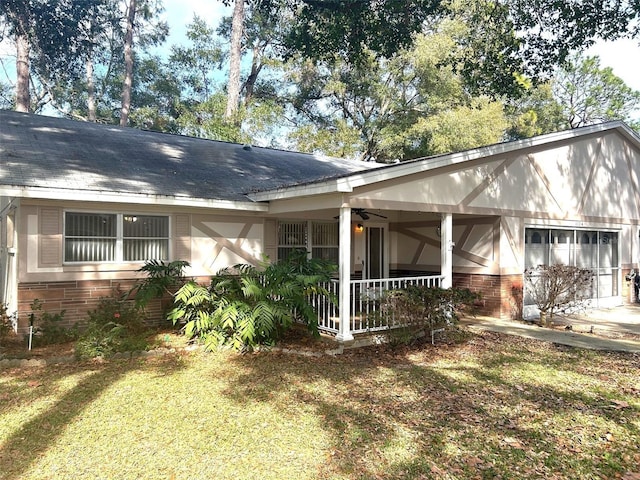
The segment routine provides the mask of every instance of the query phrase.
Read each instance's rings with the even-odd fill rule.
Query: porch
[[[351,206],[342,205],[338,216],[339,244],[338,279],[330,284],[331,293],[338,299],[337,305],[317,305],[320,331],[334,334],[337,341],[346,342],[353,340],[355,334],[379,331],[393,326],[401,319],[389,318],[380,311],[380,301],[385,291],[401,288],[412,285],[447,288],[452,287],[453,263],[453,215],[449,213],[440,213],[439,232],[440,262],[440,275],[416,276],[391,278],[388,274],[388,264],[383,258],[389,258],[384,253],[384,238],[380,237],[377,248],[382,253],[378,259],[379,268],[369,269],[364,280],[352,279],[352,267],[354,263],[352,256],[352,235],[353,227]]]
[[[349,281],[349,302],[348,309],[350,313],[348,322],[343,322],[341,326],[339,306],[324,295],[315,295],[311,298],[311,302],[318,314],[318,328],[320,332],[338,337],[342,333],[350,336],[367,333],[374,333],[403,325],[401,320],[385,314],[381,308],[381,300],[387,291],[405,288],[409,286],[419,286],[431,288],[441,287],[445,279],[444,275],[390,278]],[[338,298],[340,287],[339,281],[335,280],[323,285],[334,298]]]

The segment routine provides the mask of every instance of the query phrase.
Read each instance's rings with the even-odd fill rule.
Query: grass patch
[[[316,358],[271,352],[244,355],[228,353],[177,353],[157,358],[82,363],[41,368],[3,371],[0,377],[0,479],[130,478],[151,479],[354,479],[565,478],[570,479],[615,478],[640,472],[640,382],[637,375],[638,355],[577,350],[486,332],[458,345],[409,349],[367,348],[340,356]]]

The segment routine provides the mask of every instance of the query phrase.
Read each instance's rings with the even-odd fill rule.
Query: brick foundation
[[[54,314],[64,310],[64,319],[60,326],[71,327],[76,324],[83,325],[87,320],[88,316],[87,312],[96,309],[102,298],[117,296],[130,290],[136,282],[135,280],[80,280],[78,281],[56,282],[21,283],[18,287],[18,333],[27,333],[29,326],[29,319],[32,312],[31,306],[37,298],[42,305],[42,310]],[[146,307],[147,322],[151,325],[158,325],[167,322],[164,318],[164,313],[171,305],[171,298],[160,300],[152,300]]]
[[[522,275],[493,275],[459,274],[454,273],[453,278],[453,286],[460,288],[467,288],[474,292],[480,292],[482,297],[478,307],[478,314],[496,317],[506,319],[513,319],[522,318],[523,294]]]

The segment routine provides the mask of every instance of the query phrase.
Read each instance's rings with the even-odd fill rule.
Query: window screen
[[[141,216],[123,215],[123,261],[142,261],[152,259],[164,260],[168,259],[169,234],[169,224],[168,217],[152,216]]]
[[[67,213],[65,217],[65,262],[97,262],[101,261],[108,262],[115,261],[115,256],[117,236],[117,215],[111,214]]]
[[[169,260],[169,216],[158,216],[115,214],[106,214],[67,212],[65,218],[64,262],[136,262],[154,259],[159,260]]]

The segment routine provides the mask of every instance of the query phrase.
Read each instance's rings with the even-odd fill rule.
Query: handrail
[[[350,325],[352,333],[359,333],[372,332],[387,329],[394,320],[384,318],[380,309],[380,301],[385,291],[404,288],[413,285],[431,287],[429,288],[440,287],[444,278],[444,275],[429,275],[431,276],[401,277],[386,278],[380,279],[350,280],[350,310],[351,314]],[[331,334],[337,334],[340,320],[337,303],[330,302],[325,296],[314,295],[310,300],[318,315],[318,327],[320,331]],[[337,297],[339,290],[339,283],[336,279],[323,285],[331,294]]]

